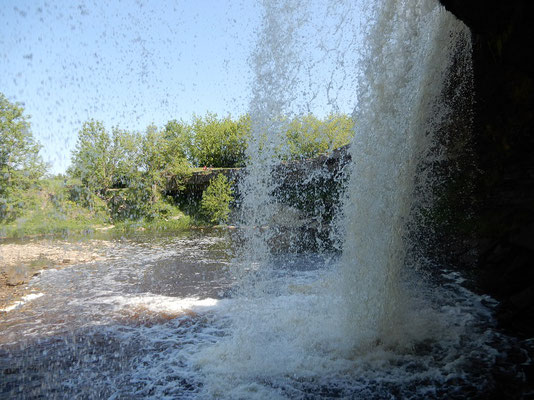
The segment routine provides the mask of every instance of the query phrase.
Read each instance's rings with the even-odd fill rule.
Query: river
[[[15,398],[52,397],[68,398],[75,395],[91,398],[106,398],[117,391],[113,388],[123,379],[130,379],[144,352],[154,351],[162,345],[150,330],[169,333],[183,324],[191,325],[198,322],[195,312],[214,307],[232,284],[227,272],[229,240],[226,234],[205,235],[194,232],[171,237],[140,236],[133,240],[117,240],[105,249],[105,260],[43,271],[30,282],[30,294],[22,305],[0,316],[0,363],[3,374],[0,395]],[[136,393],[140,388],[124,388],[118,392]],[[175,345],[181,341],[177,336]]]
[[[46,270],[30,281],[32,295],[24,304],[0,316],[0,398],[44,398],[98,398],[121,399],[146,398],[376,398],[413,396],[417,398],[473,397],[494,391],[497,377],[506,376],[519,383],[520,376],[508,359],[514,347],[510,339],[495,330],[492,312],[495,303],[490,297],[477,295],[463,286],[464,280],[457,272],[442,270],[415,289],[419,296],[418,315],[410,318],[411,330],[399,326],[403,336],[412,336],[409,346],[389,343],[374,343],[374,347],[347,355],[337,349],[343,330],[336,330],[336,305],[344,299],[331,292],[332,277],[336,275],[336,257],[314,254],[280,256],[275,263],[277,290],[267,297],[244,300],[234,296],[231,268],[233,235],[227,231],[195,232],[173,236],[143,235],[134,239],[113,241],[107,248],[105,260]],[[409,291],[415,291],[411,280]]]

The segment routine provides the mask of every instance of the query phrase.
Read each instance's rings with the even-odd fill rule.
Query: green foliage
[[[211,223],[218,223],[227,222],[230,212],[230,203],[233,199],[233,190],[228,179],[224,174],[220,173],[210,183],[202,195],[201,206],[201,210]]]
[[[89,208],[98,203],[97,198],[105,202],[110,218],[114,221],[123,221],[127,219],[137,220],[145,217],[151,219],[162,213],[162,197],[168,180],[172,178],[178,188],[183,187],[183,183],[190,174],[190,166],[185,156],[184,133],[177,122],[169,123],[164,131],[160,131],[156,126],[150,125],[144,134],[133,133],[114,127],[110,136],[100,121],[91,120],[83,124],[79,132],[77,145],[72,157],[72,165],[68,173],[80,183],[71,185],[70,195],[72,199]]]
[[[230,116],[219,119],[216,114],[207,113],[205,117],[194,116],[191,128],[193,139],[190,149],[190,153],[193,164],[200,167],[204,166],[213,167],[224,167],[228,168],[245,166],[245,153],[247,145],[247,141],[250,134],[250,118],[247,114],[234,121]]]
[[[171,119],[161,131],[154,125],[149,125],[144,133],[132,133],[115,127],[108,133],[101,122],[92,120],[83,124],[72,159],[72,166],[69,171],[76,183],[71,184],[69,193],[70,199],[87,208],[106,209],[112,222],[144,220],[149,221],[168,218],[174,214],[172,201],[165,197],[168,186],[179,191],[185,189],[185,183],[192,173],[191,164],[219,168],[237,167],[245,164],[245,153],[250,136],[251,122],[250,116],[246,115],[234,120],[230,116],[221,119],[215,114],[209,112],[203,117],[195,116],[190,124]],[[348,143],[352,135],[353,122],[347,115],[332,115],[322,120],[311,114],[288,121],[286,125],[286,146],[282,157],[286,159],[311,158]],[[228,217],[232,193],[229,183],[221,181],[225,179],[221,174],[208,188],[201,201],[200,212],[212,222],[226,221]]]
[[[141,231],[160,232],[166,232],[171,231],[173,232],[182,231],[190,228],[191,222],[191,217],[181,214],[168,219],[164,218],[158,219],[143,219],[135,221],[129,220],[122,221],[116,224],[113,230],[113,233],[123,235]]]
[[[165,126],[163,135],[168,144],[168,152],[173,155],[180,158],[191,159],[191,155],[190,152],[192,144],[192,132],[190,126],[183,122],[175,120],[170,120]]]
[[[137,220],[145,217],[152,218],[155,216],[154,209],[155,204],[160,201],[158,196],[157,200],[153,198],[153,190],[152,186],[146,184],[142,181],[138,181],[135,185],[120,189],[112,189],[107,192],[106,202],[107,202],[111,219],[115,222],[127,220]]]
[[[78,133],[78,138],[67,175],[44,180],[45,166],[38,155],[40,147],[33,138],[28,120],[21,105],[9,103],[0,93],[0,221],[13,232],[40,233],[54,231],[77,230],[97,224],[113,222],[123,226],[158,226],[159,221],[168,227],[184,224],[183,215],[174,203],[181,200],[166,197],[168,188],[183,190],[193,170],[190,165],[224,168],[245,166],[245,154],[250,136],[251,120],[248,114],[234,120],[231,116],[220,118],[215,114],[208,113],[203,117],[195,116],[190,124],[175,120],[169,121],[162,130],[152,124],[142,133],[133,132],[114,127],[108,132],[101,121],[91,120],[84,123]],[[285,128],[286,141],[279,155],[284,159],[312,158],[348,143],[353,135],[353,121],[346,115],[330,115],[322,120],[310,114],[287,121]],[[192,211],[192,215],[202,215],[213,223],[227,221],[232,199],[232,188],[226,177],[220,173],[212,182]]]
[[[111,161],[112,187],[126,187],[135,183],[138,179],[138,167],[141,157],[140,150],[140,146],[142,138],[139,134],[120,129],[117,127],[113,127],[111,137]]]
[[[104,193],[104,191],[112,186],[113,178],[113,170],[114,164],[111,138],[109,134],[105,129],[102,122],[91,120],[84,123],[81,129],[78,133],[78,138],[76,146],[72,156],[72,164],[69,171],[71,176],[80,179],[84,185],[94,192]]]
[[[24,192],[22,200],[25,204],[23,214],[12,221],[0,225],[0,236],[15,237],[20,237],[32,235],[53,234],[65,234],[90,230],[96,225],[105,224],[108,220],[105,208],[96,206],[91,210],[79,204],[71,199],[71,184],[62,179],[53,178],[40,180],[38,185],[33,186]]]
[[[22,213],[28,200],[24,193],[37,183],[37,180],[43,176],[46,171],[46,167],[39,155],[40,146],[35,140],[31,132],[28,117],[24,115],[24,109],[21,104],[9,102],[4,95],[0,92],[0,221],[9,221],[14,219]]]
[[[321,120],[310,114],[305,116],[294,118],[288,122],[286,130],[287,150],[289,154],[286,158],[295,159],[300,159],[313,158],[332,150],[343,146],[349,143],[353,135],[354,124],[351,118],[344,114],[332,114]]]
[[[186,179],[191,175],[191,170],[190,165],[186,158],[182,148],[178,145],[179,137],[170,135],[168,131],[160,131],[154,126],[149,126],[142,140],[141,147],[141,161],[140,165],[141,173],[141,179],[137,188],[144,191],[150,187],[151,193],[149,200],[153,207],[159,202],[169,180],[174,179],[177,189],[183,189]]]
[[[153,125],[148,127],[145,135],[142,140],[141,147],[141,161],[140,166],[146,179],[161,188],[167,181],[171,177],[179,176],[184,179],[189,176],[190,170],[190,166],[181,147],[177,143],[178,139],[167,135],[167,131],[160,131]]]
[[[140,165],[142,170],[148,181],[160,186],[163,182],[163,172],[166,167],[165,163],[166,159],[166,146],[167,142],[164,138],[163,134],[154,126],[152,125],[147,128],[146,133],[142,139],[141,146],[141,161]]]
[[[163,199],[153,204],[132,199],[132,195],[128,188],[120,189],[111,189],[108,193],[109,197],[118,196],[125,196],[127,201],[134,210],[126,211],[122,210],[116,212],[115,220],[111,220],[113,213],[111,202],[107,199],[103,199],[88,190],[82,185],[80,180],[60,178],[55,178],[39,180],[39,185],[32,187],[24,193],[24,200],[25,206],[23,215],[8,223],[0,223],[0,237],[24,237],[36,235],[50,235],[73,236],[90,233],[105,237],[133,233],[137,231],[177,231],[187,229],[190,224],[190,218],[186,216],[168,199]],[[136,211],[135,207],[142,207],[143,203],[147,208],[141,212]],[[138,218],[129,217],[137,212]],[[120,218],[121,211],[124,212],[124,218]],[[115,226],[110,225],[111,221]]]
[[[81,206],[86,208],[91,211],[103,211],[107,210],[107,206],[105,202],[87,187],[83,185],[79,179],[64,179],[65,183],[66,196],[68,200]]]
[[[88,190],[82,185],[80,180],[60,178],[51,178],[39,181],[39,186],[34,186],[24,193],[25,213],[9,223],[0,223],[0,237],[24,237],[36,235],[50,235],[73,236],[89,233],[104,237],[134,233],[138,231],[177,231],[187,229],[190,224],[190,218],[186,216],[168,199],[163,199],[153,204],[132,199],[128,188],[120,189],[112,189],[107,193],[111,197],[126,194],[126,200],[134,210],[124,211],[124,218],[120,220],[120,210],[114,221],[110,220],[113,215],[112,205],[108,199],[103,199]],[[142,207],[143,203],[147,208],[141,212],[136,211],[135,207]],[[139,218],[131,218],[136,212]],[[110,225],[111,221],[116,226]]]

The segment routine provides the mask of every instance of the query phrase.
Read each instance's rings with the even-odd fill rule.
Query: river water
[[[134,240],[116,240],[107,249],[106,260],[44,271],[30,282],[33,295],[23,304],[0,317],[0,398],[119,399],[146,398],[451,398],[482,398],[496,390],[496,377],[507,376],[519,384],[521,377],[508,360],[513,343],[495,330],[491,312],[495,302],[488,297],[476,295],[463,286],[464,281],[457,272],[443,270],[418,285],[406,282],[406,289],[418,294],[418,314],[410,317],[411,330],[399,326],[399,332],[412,338],[402,343],[377,343],[349,354],[339,351],[342,332],[336,325],[336,307],[341,310],[343,298],[331,292],[336,274],[337,256],[321,254],[282,255],[274,260],[278,290],[267,297],[244,300],[234,296],[230,261],[233,245],[232,233],[219,231],[163,237],[142,236]],[[239,326],[248,326],[248,331],[239,330]]]
[[[177,333],[187,328],[194,337],[194,325],[202,325],[207,316],[204,311],[213,309],[230,288],[231,281],[227,274],[229,241],[225,234],[207,235],[191,233],[174,237],[158,237],[142,236],[134,240],[118,240],[106,249],[105,261],[76,265],[66,268],[45,270],[30,282],[31,293],[23,305],[3,315],[0,320],[0,363],[2,372],[1,397],[24,398],[44,397],[72,398],[79,394],[84,398],[106,398],[114,394],[122,394],[128,398],[137,393],[149,394],[153,385],[158,386],[158,377],[152,382],[150,377],[140,378],[135,370],[141,367],[143,358],[148,354],[163,356],[174,348],[183,346],[183,335]],[[132,386],[126,382],[132,379],[139,382]],[[194,382],[189,382],[186,387],[195,387]],[[169,375],[165,380],[176,380]]]

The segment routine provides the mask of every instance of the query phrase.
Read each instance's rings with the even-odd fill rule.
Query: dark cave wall
[[[502,326],[521,336],[530,337],[534,332],[534,103],[534,0],[507,1],[485,0],[440,0],[445,7],[470,28],[472,33],[475,100],[473,135],[473,148],[478,169],[475,180],[474,198],[476,203],[472,229],[475,240],[471,243],[478,255],[475,267],[481,287],[502,302],[498,317]]]

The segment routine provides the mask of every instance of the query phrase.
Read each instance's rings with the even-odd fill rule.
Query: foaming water
[[[407,291],[399,286],[402,269],[405,265],[409,229],[417,229],[410,220],[414,210],[430,204],[422,204],[415,194],[416,176],[428,193],[431,189],[432,168],[421,169],[422,162],[432,165],[429,159],[443,157],[435,147],[435,137],[452,111],[443,97],[444,82],[452,77],[451,70],[455,58],[464,62],[455,72],[465,73],[464,80],[471,80],[470,35],[467,27],[444,9],[435,1],[424,0],[403,2],[393,1],[382,2],[372,13],[374,24],[368,33],[361,64],[363,71],[359,94],[359,105],[355,112],[357,132],[351,147],[352,167],[343,214],[345,237],[340,272],[341,290],[344,294],[347,314],[343,318],[349,348],[377,340],[387,341],[394,337],[399,339],[399,326],[404,325],[408,304]],[[462,106],[468,109],[471,105],[466,98]]]
[[[0,312],[8,312],[14,310],[19,307],[28,302],[38,298],[42,296],[44,294],[40,293],[32,293],[22,297],[21,301],[16,301],[4,308],[0,309]]]
[[[110,260],[46,271],[32,280],[31,285],[41,295],[0,316],[0,347],[0,397],[13,398],[154,398],[263,398],[384,398],[390,396],[420,398],[448,398],[461,395],[468,398],[491,391],[497,361],[510,347],[509,341],[495,330],[492,314],[493,300],[477,295],[462,287],[462,277],[451,271],[441,271],[436,280],[414,287],[414,279],[407,277],[401,286],[417,295],[417,312],[404,316],[404,325],[399,326],[398,336],[412,338],[395,345],[382,341],[366,347],[357,346],[349,351],[342,345],[347,340],[340,319],[346,306],[344,294],[338,291],[339,258],[335,255],[307,253],[280,256],[272,258],[271,293],[263,296],[227,297],[235,283],[229,272],[224,249],[231,245],[228,237],[200,236],[147,243],[121,242],[109,246]]]

